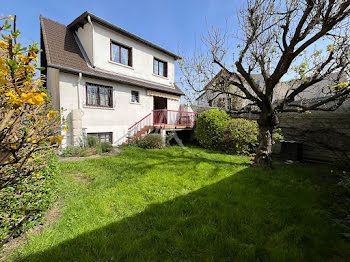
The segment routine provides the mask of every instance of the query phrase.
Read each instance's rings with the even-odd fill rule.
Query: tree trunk
[[[273,132],[278,123],[277,115],[273,112],[265,111],[261,111],[260,117],[258,121],[259,130],[258,139],[258,146],[254,160],[254,166],[263,166],[272,167],[272,161],[271,157],[272,151],[273,137],[272,139]]]

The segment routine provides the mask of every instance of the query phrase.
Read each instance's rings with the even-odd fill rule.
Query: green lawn
[[[196,148],[184,149],[177,146],[161,150],[145,150],[137,148],[125,148],[125,152],[115,156],[78,162],[60,163],[62,174],[58,182],[59,194],[64,200],[61,218],[54,226],[47,227],[39,234],[31,236],[29,243],[22,246],[19,251],[24,261],[212,261],[350,261],[350,244],[341,238],[341,229],[332,222],[332,214],[328,211],[332,200],[326,188],[325,176],[330,173],[328,167],[311,165],[286,165],[276,163],[274,170],[256,169],[249,167],[249,158],[216,153]]]

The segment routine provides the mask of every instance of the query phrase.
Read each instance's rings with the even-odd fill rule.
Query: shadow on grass
[[[61,243],[42,252],[30,255],[27,261],[347,261],[349,253],[348,245],[341,240],[334,227],[329,224],[328,212],[322,207],[320,201],[321,194],[301,178],[303,174],[295,174],[291,169],[275,170],[268,173],[260,169],[247,168],[214,184],[207,186],[188,194],[163,203],[149,205],[144,211],[134,216],[129,217]]]

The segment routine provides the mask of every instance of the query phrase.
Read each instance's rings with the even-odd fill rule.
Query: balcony
[[[163,129],[171,131],[179,130],[191,129],[195,126],[198,115],[198,113],[196,112],[178,111],[174,110],[161,109],[159,110],[154,110],[136,123],[128,129],[128,140],[131,141],[154,129]]]

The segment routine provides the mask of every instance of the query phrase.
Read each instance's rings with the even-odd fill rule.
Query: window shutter
[[[109,106],[112,107],[113,107],[113,88],[109,88]]]
[[[131,68],[132,66],[132,48],[130,48],[129,51],[129,56],[128,61],[129,59],[128,64]]]
[[[168,75],[168,63],[166,62],[164,62],[164,76],[167,77]]]

